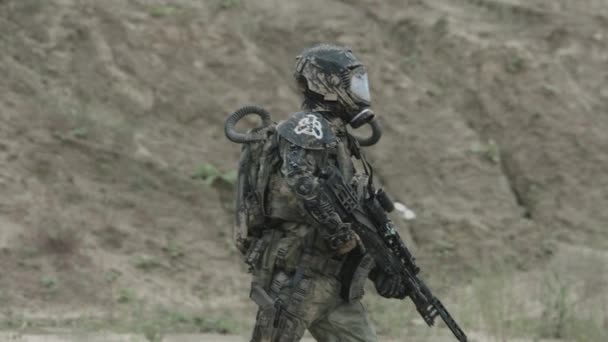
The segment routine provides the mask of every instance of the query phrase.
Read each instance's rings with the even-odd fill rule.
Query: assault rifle
[[[365,249],[370,253],[378,267],[388,274],[399,275],[408,291],[408,296],[414,304],[416,309],[428,326],[433,326],[438,315],[460,342],[467,342],[467,337],[438,298],[434,296],[422,279],[418,275],[420,269],[415,263],[415,259],[405,245],[387,214],[395,208],[387,194],[381,190],[375,191],[370,184],[369,189],[369,196],[362,206],[357,199],[351,187],[345,185],[338,173],[334,173],[324,182],[330,191],[346,219],[351,223],[351,227],[360,237]]]

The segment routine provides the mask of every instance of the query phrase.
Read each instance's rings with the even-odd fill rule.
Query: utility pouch
[[[276,259],[275,266],[279,269],[281,269],[289,273],[295,271],[299,263],[302,251],[302,247],[303,243],[301,238],[297,236],[289,236],[281,239],[278,243],[278,247],[276,253]]]
[[[304,317],[306,314],[306,306],[305,308],[306,299],[312,291],[314,287],[314,283],[312,282],[310,278],[304,278],[299,280],[293,289],[286,308],[287,314],[291,314],[300,317]]]
[[[280,231],[273,229],[266,229],[263,233],[262,237],[255,242],[250,249],[251,253],[246,261],[250,267],[253,265],[253,282],[260,285],[263,289],[268,290],[272,279],[276,258],[276,248],[273,248],[276,244],[272,242],[279,238],[282,233]],[[258,245],[256,249],[256,244]]]
[[[282,317],[283,318],[290,315],[286,310],[286,306],[283,302],[280,297],[281,290],[289,285],[289,276],[283,272],[279,272],[275,276],[270,285],[268,291],[263,288],[260,284],[253,282],[251,288],[250,297],[259,307],[263,317],[258,317],[258,324],[265,326],[268,326],[272,323],[273,328],[278,328]]]
[[[259,284],[253,283],[251,288],[250,297],[262,310],[268,310],[274,308],[276,300],[271,297]]]
[[[253,283],[251,288],[250,297],[260,308],[258,316],[255,324],[268,329],[271,323],[274,328],[278,327],[280,318],[283,313],[284,305],[280,298],[272,298],[270,294],[259,285],[255,283]]]
[[[248,265],[250,274],[257,268],[259,268],[259,262],[265,250],[269,243],[268,239],[258,238],[252,240],[248,249],[245,255],[245,263]]]

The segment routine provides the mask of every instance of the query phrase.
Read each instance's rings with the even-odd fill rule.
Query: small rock
[[[602,41],[604,38],[604,36],[602,32],[597,32],[592,36],[594,40],[598,41]]]

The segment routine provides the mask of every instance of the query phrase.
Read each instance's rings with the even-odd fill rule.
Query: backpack
[[[238,170],[236,186],[237,194],[235,216],[235,223],[233,229],[233,241],[240,252],[245,254],[248,250],[253,239],[260,237],[267,223],[267,214],[265,206],[267,189],[270,177],[276,170],[280,164],[280,156],[278,150],[278,134],[276,134],[276,124],[270,120],[270,114],[261,107],[250,106],[242,108],[230,115],[226,121],[225,128],[226,135],[231,141],[242,144],[240,159],[238,165]],[[236,132],[234,127],[239,120],[250,114],[259,115],[262,119],[262,126],[250,130],[244,134]]]

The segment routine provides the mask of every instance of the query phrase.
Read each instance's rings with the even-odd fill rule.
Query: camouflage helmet
[[[305,97],[314,97],[316,101],[328,105],[334,109],[339,108],[339,114],[355,128],[360,126],[372,120],[374,116],[373,112],[369,109],[371,102],[367,74],[365,67],[354,55],[351,49],[329,44],[320,44],[306,49],[297,58],[294,76]]]

